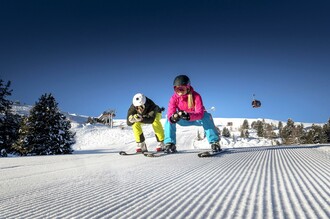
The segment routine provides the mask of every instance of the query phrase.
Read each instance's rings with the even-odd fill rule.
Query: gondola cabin
[[[253,108],[257,108],[261,107],[261,102],[258,100],[253,100],[252,102],[252,106]]]

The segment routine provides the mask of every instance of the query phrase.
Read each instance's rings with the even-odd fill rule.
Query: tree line
[[[29,116],[19,115],[12,111],[13,102],[7,98],[12,95],[12,89],[10,89],[11,82],[9,80],[6,84],[3,80],[0,80],[0,146],[1,156],[7,156],[7,153],[17,154],[22,156],[27,155],[41,155],[64,154],[69,154],[73,152],[72,146],[75,142],[74,138],[75,134],[70,131],[71,127],[70,121],[60,111],[57,103],[53,95],[46,93],[41,96],[30,111]]]
[[[303,124],[296,124],[292,119],[288,119],[285,125],[280,121],[277,126],[273,124],[266,123],[264,120],[260,121],[260,120],[252,122],[251,127],[247,120],[244,120],[240,128],[240,137],[244,138],[248,138],[250,134],[250,130],[253,129],[257,132],[257,136],[269,139],[281,139],[281,143],[279,140],[278,144],[288,145],[299,144],[322,144],[330,142],[330,118],[327,123],[322,126],[317,125],[313,124],[311,127],[305,128]],[[231,135],[230,130],[225,126],[222,131],[221,135],[225,137],[230,137]]]

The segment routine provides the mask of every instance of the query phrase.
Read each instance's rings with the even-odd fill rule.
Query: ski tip
[[[126,155],[128,154],[124,151],[120,151],[119,154],[122,155]]]
[[[205,157],[209,157],[210,155],[210,153],[208,152],[202,152],[204,153],[200,153],[199,152],[198,157],[202,157],[200,158]]]
[[[222,148],[220,151],[214,152],[208,151],[202,152],[198,154],[198,157],[202,158],[207,157],[211,157],[216,156],[224,152],[224,151]]]

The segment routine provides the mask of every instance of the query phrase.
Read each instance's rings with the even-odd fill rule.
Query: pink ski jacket
[[[205,108],[202,101],[200,94],[194,91],[193,87],[190,86],[190,89],[193,96],[194,105],[194,109],[188,109],[188,94],[183,95],[181,96],[176,93],[173,94],[169,102],[167,113],[167,118],[170,122],[169,118],[176,112],[180,110],[182,110],[188,112],[190,116],[190,121],[193,121],[202,119],[204,115]]]

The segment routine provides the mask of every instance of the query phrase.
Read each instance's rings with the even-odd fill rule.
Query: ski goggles
[[[190,88],[187,86],[175,86],[174,88],[175,92],[185,92]]]
[[[140,112],[143,112],[145,108],[145,105],[140,105],[142,106],[135,106],[135,109]]]

